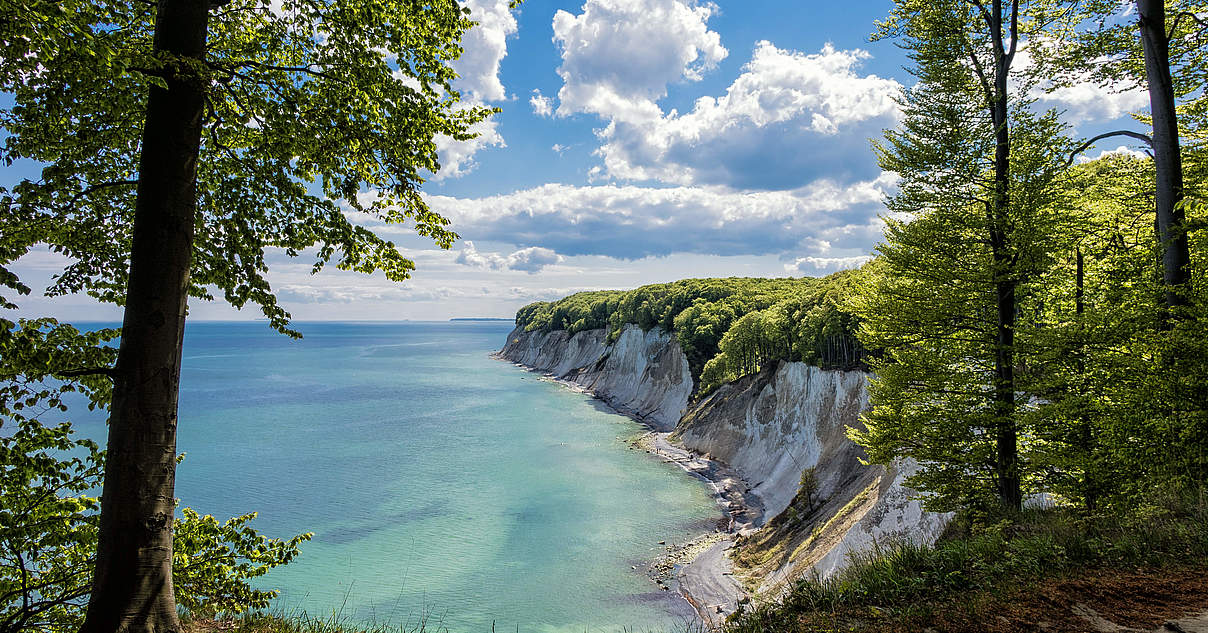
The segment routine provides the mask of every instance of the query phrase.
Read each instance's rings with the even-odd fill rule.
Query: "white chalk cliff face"
[[[607,344],[607,333],[604,329],[581,331],[570,337],[566,331],[524,332],[518,327],[510,333],[499,356],[576,384],[600,397],[613,408],[642,420],[659,430],[669,431],[677,424],[694,389],[687,359],[674,336],[658,327],[644,333],[635,325],[625,325],[614,344]]]
[[[849,554],[898,537],[928,543],[935,541],[950,517],[925,511],[902,482],[913,465],[900,463],[890,468],[862,465],[863,450],[846,437],[847,426],[860,427],[860,415],[869,407],[866,372],[827,370],[797,362],[781,362],[774,368],[728,383],[691,407],[672,435],[688,448],[725,462],[752,486],[751,492],[763,499],[768,525],[740,540],[737,559],[739,570],[750,574],[765,591],[813,569],[825,578],[845,565]],[[796,499],[803,469],[814,468],[819,486],[813,507]]]
[[[827,577],[844,565],[849,554],[895,537],[933,543],[950,517],[924,511],[902,482],[913,465],[901,464],[888,468],[860,464],[864,451],[846,437],[847,426],[860,426],[860,415],[869,407],[866,372],[824,370],[802,363],[780,363],[776,367],[722,386],[707,397],[688,406],[694,388],[687,360],[674,336],[658,328],[644,333],[635,325],[626,325],[613,345],[606,342],[606,330],[589,330],[570,336],[563,330],[548,333],[512,331],[500,356],[584,387],[621,411],[644,420],[660,430],[675,430],[672,436],[686,447],[724,463],[745,479],[763,503],[767,525],[741,538],[735,555],[736,567],[767,591],[782,587],[785,581],[813,570]],[[812,506],[796,498],[803,469],[814,467],[820,486]]]

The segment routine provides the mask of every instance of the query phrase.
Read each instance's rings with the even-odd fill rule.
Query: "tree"
[[[189,297],[210,301],[218,291],[234,307],[256,304],[275,329],[295,336],[266,279],[268,253],[313,254],[315,273],[333,260],[340,269],[383,272],[392,281],[406,279],[415,266],[390,243],[354,221],[402,223],[446,249],[456,236],[419,196],[425,173],[439,170],[434,139],[439,135],[467,141],[471,125],[492,113],[488,108],[460,106],[450,63],[460,54],[459,37],[472,23],[455,0],[422,3],[337,0],[227,0],[171,0],[125,3],[103,0],[33,1],[0,8],[0,89],[12,95],[14,104],[0,112],[6,133],[2,155],[7,164],[24,159],[42,163],[41,177],[0,192],[0,284],[19,295],[31,292],[7,266],[39,244],[71,259],[47,291],[50,296],[80,291],[124,307],[122,337],[115,366],[54,367],[50,373],[70,379],[113,378],[113,390],[97,559],[84,631],[177,631],[172,574],[176,410],[182,336]]]
[[[1175,90],[1171,74],[1168,27],[1165,10],[1165,0],[1137,0],[1140,39],[1144,55],[1146,80],[1150,97],[1150,112],[1153,128],[1153,151],[1155,170],[1155,210],[1158,240],[1162,244],[1163,278],[1166,288],[1166,304],[1171,309],[1186,306],[1191,276],[1189,248],[1185,228],[1185,214],[1180,204],[1184,196],[1182,163],[1179,138],[1178,119],[1175,109]]]
[[[1038,116],[1029,110],[1026,81],[1009,81],[1018,45],[1050,20],[1043,3],[960,0],[937,2],[900,0],[875,37],[896,37],[910,53],[918,83],[901,99],[905,117],[900,130],[889,131],[876,148],[882,168],[901,175],[900,192],[888,199],[887,231],[865,295],[855,307],[866,348],[883,350],[884,357],[870,362],[878,375],[872,384],[873,407],[865,431],[852,433],[873,461],[885,463],[900,457],[915,457],[924,467],[912,480],[915,486],[934,494],[932,506],[950,508],[993,498],[1008,508],[1020,508],[1022,497],[1017,366],[1021,361],[1018,320],[1027,299],[1028,284],[1044,269],[1053,246],[1056,202],[1053,183],[1061,169],[1062,131],[1054,113]]]
[[[1089,79],[1118,91],[1144,86],[1149,95],[1152,136],[1124,130],[1099,134],[1076,150],[1082,151],[1098,140],[1121,135],[1139,139],[1148,145],[1155,164],[1153,185],[1156,238],[1161,248],[1162,277],[1165,288],[1165,308],[1177,318],[1188,314],[1192,267],[1184,204],[1185,188],[1180,116],[1197,114],[1203,109],[1202,75],[1204,66],[1205,4],[1191,0],[1137,0],[1136,4],[1105,0],[1077,3],[1074,20],[1092,27],[1072,33],[1070,37],[1037,41],[1036,54],[1045,72],[1056,76],[1055,87]],[[1191,105],[1190,111],[1179,114],[1179,101]]]

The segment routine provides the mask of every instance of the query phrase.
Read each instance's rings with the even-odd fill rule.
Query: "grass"
[[[334,614],[324,617],[311,616],[305,613],[266,612],[250,612],[216,619],[186,620],[183,624],[184,633],[430,633],[440,633],[448,630],[444,623],[431,621],[425,614],[405,624],[365,622]]]
[[[795,583],[780,602],[764,604],[732,618],[726,627],[727,633],[748,633],[839,630],[919,630],[952,619],[954,610],[974,619],[1048,582],[1110,572],[1161,569],[1208,568],[1208,498],[1203,490],[1194,494],[1166,495],[1126,514],[1087,516],[1065,509],[1030,510],[1010,519],[972,528],[967,520],[957,520],[944,537],[932,547],[908,542],[883,543],[872,550],[852,557],[849,566],[829,579],[805,578]]]

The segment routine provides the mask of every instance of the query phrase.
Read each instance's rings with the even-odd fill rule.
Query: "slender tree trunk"
[[[1098,495],[1097,473],[1093,463],[1096,457],[1094,430],[1084,400],[1079,399],[1077,421],[1083,461],[1082,491],[1087,512],[1093,513],[1097,509]],[[1085,392],[1086,355],[1085,351],[1086,341],[1084,320],[1085,304],[1084,277],[1084,255],[1080,248],[1076,248],[1075,307],[1078,330],[1077,348],[1075,352],[1075,367],[1079,396]]]
[[[1162,266],[1166,305],[1169,309],[1187,305],[1186,289],[1191,276],[1189,248],[1185,228],[1185,213],[1177,206],[1183,197],[1183,183],[1178,126],[1173,86],[1169,62],[1169,46],[1166,28],[1164,0],[1138,0],[1140,37],[1144,55],[1153,126],[1153,150],[1156,175],[1155,207],[1158,230],[1162,251]]]
[[[165,60],[167,89],[151,87],[144,127],[126,304],[111,410],[95,576],[83,633],[161,633],[180,630],[172,582],[172,532],[174,505],[175,440],[181,352],[194,233],[197,167],[206,83],[181,61],[204,59],[208,0],[159,0],[154,47]]]
[[[1014,335],[1016,316],[1016,289],[1007,234],[1007,219],[1010,206],[1010,135],[1007,97],[1008,85],[1007,78],[1011,61],[1008,57],[1001,37],[1003,21],[1001,0],[994,0],[991,28],[996,32],[995,43],[994,103],[990,104],[996,139],[994,167],[994,194],[991,223],[991,241],[997,305],[994,400],[996,419],[996,475],[1000,501],[1009,508],[1020,509],[1022,501],[1018,456],[1014,373]]]

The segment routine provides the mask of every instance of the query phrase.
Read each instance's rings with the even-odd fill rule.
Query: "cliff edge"
[[[742,531],[727,554],[747,590],[768,595],[777,594],[791,579],[814,572],[827,577],[844,565],[850,552],[864,550],[893,537],[932,543],[947,524],[948,516],[924,511],[902,482],[913,467],[907,463],[888,468],[862,464],[863,450],[846,437],[846,427],[861,425],[860,416],[869,407],[866,372],[827,370],[797,362],[786,362],[722,386],[706,397],[691,403],[694,387],[687,360],[674,335],[658,328],[643,333],[636,325],[626,325],[611,344],[606,330],[531,332],[514,329],[498,356],[574,384],[597,395],[613,407],[672,435],[683,447],[726,465],[751,486],[749,492],[762,504],[765,523]],[[815,490],[801,490],[802,471],[812,468]]]
[[[614,342],[608,343],[605,329],[586,330],[570,336],[566,331],[525,332],[519,327],[511,332],[499,356],[577,385],[599,397],[616,410],[634,417],[661,431],[668,431],[675,427],[686,408],[694,386],[687,359],[673,335],[658,327],[646,332],[631,323],[623,328]]]
[[[897,538],[930,543],[940,536],[949,516],[925,511],[901,481],[913,470],[908,462],[887,467],[863,464],[864,450],[847,438],[847,428],[861,426],[861,414],[869,407],[866,372],[827,370],[799,362],[780,362],[776,366],[724,385],[692,406],[684,415],[672,437],[691,450],[703,453],[728,465],[753,486],[751,492],[762,500],[768,521],[760,530],[742,535],[730,557],[749,588],[760,593],[777,590],[787,581],[809,572],[828,577],[844,565],[850,552],[870,549],[875,543]],[[815,489],[808,492],[801,490],[802,471],[811,469]]]

